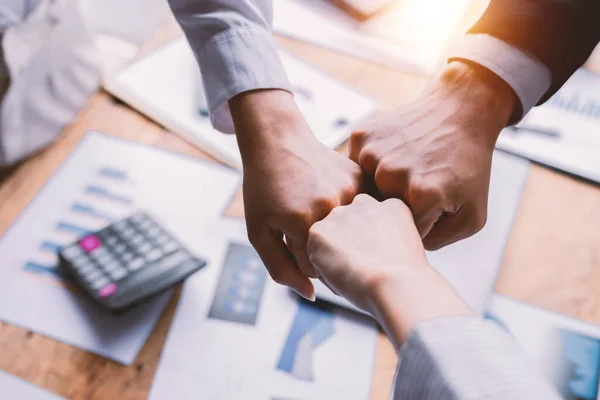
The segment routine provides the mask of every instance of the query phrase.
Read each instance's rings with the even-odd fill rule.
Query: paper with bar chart
[[[259,257],[247,241],[243,220],[225,219],[208,231],[201,226],[190,227],[186,235],[198,238],[198,251],[208,256],[213,262],[205,273],[193,276],[185,283],[161,358],[150,395],[150,400],[175,399],[279,399],[314,400],[327,399],[364,400],[369,399],[378,333],[372,319],[324,302],[315,304],[302,300],[290,290],[273,282],[267,275]]]
[[[191,223],[205,216],[219,216],[227,206],[239,186],[240,178],[236,171],[217,164],[199,160],[161,149],[90,131],[83,139],[74,151],[0,239],[0,319],[126,364],[133,361],[170,297],[168,293],[158,297],[119,317],[107,315],[82,294],[57,265],[57,251],[68,244],[140,209],[150,212],[168,228],[175,220]],[[179,233],[176,228],[170,227],[173,234]],[[179,238],[191,242],[194,238]]]
[[[555,313],[503,296],[494,294],[485,314],[486,318],[496,323],[512,336],[530,360],[547,378],[565,400],[594,400],[600,398],[600,330],[597,325]]]

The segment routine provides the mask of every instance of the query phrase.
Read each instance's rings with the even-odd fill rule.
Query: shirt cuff
[[[448,317],[431,320],[419,323],[399,351],[400,362],[395,383],[394,399],[484,399],[560,399],[558,395],[546,380],[529,361],[510,335],[495,323],[474,317]]]
[[[226,133],[234,133],[234,128],[227,102],[231,98],[240,93],[251,90],[260,89],[282,89],[292,92],[292,88],[282,63],[270,32],[252,27],[239,27],[224,31],[216,35],[206,42],[200,40],[196,41],[193,33],[187,35],[200,67],[212,124],[216,129]]]
[[[536,58],[501,40],[486,34],[467,34],[449,54],[449,60],[465,59],[476,63],[490,70],[500,77],[513,89],[520,101],[521,109],[514,112],[510,120],[510,124],[515,124],[525,116],[541,99],[551,86],[552,78],[550,69]]]

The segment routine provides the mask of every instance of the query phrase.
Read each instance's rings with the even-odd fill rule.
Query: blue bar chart
[[[210,318],[242,324],[255,325],[259,311],[260,303],[266,279],[266,271],[256,251],[250,246],[244,244],[230,243],[227,252],[213,301],[208,316]]]
[[[112,167],[101,167],[96,172],[94,176],[90,177],[90,183],[84,186],[79,198],[74,199],[64,211],[64,215],[59,215],[53,227],[53,232],[42,240],[37,249],[24,264],[23,269],[30,273],[52,277],[62,281],[68,279],[58,267],[58,259],[57,254],[61,248],[77,240],[114,222],[118,219],[132,212],[135,204],[134,197],[131,193],[131,180],[125,170]]]
[[[310,304],[306,301],[300,300],[296,314],[288,335],[277,365],[277,369],[285,372],[299,379],[309,381],[313,381],[314,377],[313,364],[313,354],[316,348],[328,339],[335,333],[334,316],[331,306],[324,304]]]

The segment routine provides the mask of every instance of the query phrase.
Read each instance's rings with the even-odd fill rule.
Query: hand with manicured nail
[[[380,202],[366,194],[359,194],[350,205],[337,207],[324,219],[311,227],[307,244],[309,258],[323,282],[338,294],[375,317],[398,348],[417,324],[424,320],[446,316],[467,315],[473,314],[444,279],[427,262],[424,249],[410,210],[403,202],[397,199],[390,199]]]
[[[283,91],[245,92],[229,101],[243,162],[244,172],[243,190],[245,213],[249,239],[263,261],[273,279],[278,283],[289,286],[308,299],[314,300],[314,289],[309,277],[318,277],[306,254],[306,243],[310,226],[323,218],[335,207],[350,203],[360,190],[362,183],[362,171],[358,165],[344,156],[326,147],[316,139],[294,103],[292,95]]]

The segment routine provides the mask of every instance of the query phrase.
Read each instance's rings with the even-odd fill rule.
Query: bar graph
[[[259,313],[260,303],[266,279],[266,271],[256,251],[249,245],[230,242],[224,262],[223,267],[208,317],[214,319],[248,325],[255,325]]]
[[[103,166],[95,171],[89,179],[89,183],[84,185],[80,195],[73,199],[61,215],[58,215],[48,234],[40,243],[38,247],[30,256],[23,266],[23,270],[38,275],[54,278],[61,281],[68,281],[69,277],[64,275],[58,265],[58,258],[57,254],[61,248],[130,214],[134,211],[135,201],[132,188],[134,184],[125,170],[113,167]]]
[[[297,312],[293,321],[288,335],[277,365],[277,369],[287,373],[301,380],[314,381],[313,360],[313,354],[316,348],[319,346],[335,333],[334,316],[331,306],[327,304],[314,304],[300,299]]]

